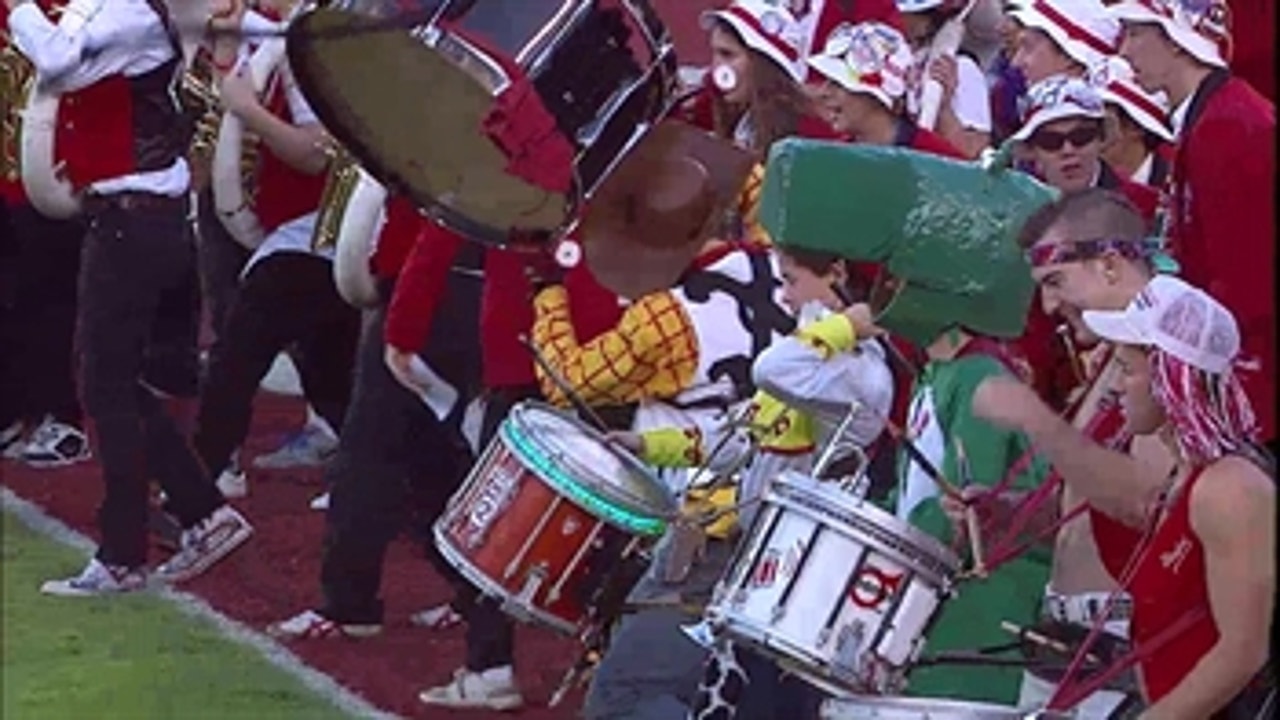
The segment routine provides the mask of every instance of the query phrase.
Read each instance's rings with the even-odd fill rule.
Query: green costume
[[[1028,214],[1053,199],[1053,191],[1025,175],[1005,172],[1000,162],[991,168],[947,160],[902,149],[788,139],[774,145],[767,167],[760,218],[777,245],[833,252],[851,260],[881,262],[901,285],[894,299],[877,315],[877,324],[924,347],[959,327],[976,336],[1015,338],[1022,334],[1034,289],[1027,264],[1013,236]],[[1003,431],[971,415],[971,396],[984,378],[1009,371],[993,355],[962,350],[954,359],[930,361],[916,381],[908,423],[918,448],[952,483],[962,480],[956,449],[958,441],[963,447],[974,483],[996,485],[1029,445],[1022,435]],[[1051,559],[1045,550],[1002,565],[989,579],[966,581],[945,607],[927,639],[925,654],[1004,645],[1015,639],[999,627],[1002,620],[1027,626],[1037,619]],[[986,666],[936,665],[916,669],[909,678],[908,695],[1016,704],[1022,675],[1021,669]],[[952,525],[939,506],[937,485],[905,454],[900,458],[898,486],[888,499],[889,510],[944,542],[952,541]],[[1043,479],[1045,466],[1034,462],[1014,483],[1013,488],[1031,489]]]

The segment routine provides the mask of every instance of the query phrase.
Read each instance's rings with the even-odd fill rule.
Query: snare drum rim
[[[770,496],[790,503],[777,503],[795,507],[793,503],[800,502],[800,508],[821,514],[838,525],[858,530],[860,534],[876,534],[862,532],[858,524],[863,523],[876,529],[889,532],[938,565],[947,568],[951,577],[961,570],[961,560],[956,553],[939,540],[880,508],[870,501],[857,499],[837,491],[830,484],[815,480],[799,473],[787,472],[776,479],[767,490],[764,502],[770,502]],[[797,477],[807,481],[804,485],[796,482]]]
[[[943,712],[943,720],[954,718],[989,720],[1020,720],[1030,713],[1043,713],[1036,716],[1042,720],[1070,720],[1075,714],[1034,709],[1025,709],[993,703],[938,698],[853,695],[833,698],[824,701],[821,716],[828,720],[835,720],[834,709],[846,705],[916,713],[912,717],[931,717],[930,712]]]
[[[840,697],[852,694],[848,686],[842,684],[843,676],[835,671],[832,663],[780,635],[761,629],[759,624],[732,610],[719,610],[720,620],[724,632],[738,642],[769,658],[789,672],[830,695]],[[909,668],[900,668],[904,672]]]
[[[665,533],[668,522],[677,513],[677,503],[667,487],[642,463],[628,452],[609,443],[601,433],[572,415],[547,404],[536,401],[523,401],[513,408],[499,430],[500,436],[522,460],[531,464],[530,470],[560,494],[580,505],[592,515],[631,533],[656,537]],[[574,479],[556,466],[556,459],[588,478],[600,478],[594,469],[570,456],[556,458],[555,453],[561,449],[544,443],[534,434],[525,418],[534,413],[547,413],[577,429],[619,459],[629,473],[639,481],[646,483],[655,491],[654,497],[663,499],[665,507],[652,507],[631,494],[618,491],[612,483],[588,484]],[[608,510],[624,509],[626,514],[616,517]],[[520,437],[515,436],[512,430],[518,427]],[[529,450],[540,457],[528,457]],[[597,507],[604,502],[605,508]]]

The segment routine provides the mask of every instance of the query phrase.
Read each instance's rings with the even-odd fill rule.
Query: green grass
[[[288,675],[269,664],[253,650],[223,639],[209,623],[194,619],[161,598],[148,594],[107,598],[45,598],[37,592],[41,582],[50,577],[78,572],[85,561],[78,553],[35,534],[7,512],[2,521],[0,596],[4,597],[0,641],[3,652],[0,716],[17,720],[114,720],[263,718],[277,720],[328,720],[348,717]]]

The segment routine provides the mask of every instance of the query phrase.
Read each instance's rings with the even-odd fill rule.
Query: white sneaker
[[[213,512],[209,517],[183,532],[180,550],[155,570],[160,579],[172,582],[181,582],[200,575],[247,541],[252,535],[253,529],[244,517],[230,506],[224,505]]]
[[[46,469],[64,467],[88,460],[91,456],[89,440],[79,428],[59,422],[47,415],[20,450],[19,459],[30,467],[38,469]]]
[[[464,709],[516,710],[523,706],[524,700],[515,683],[512,665],[507,665],[477,673],[462,669],[455,670],[453,681],[443,686],[426,689],[419,693],[419,700],[426,705]]]
[[[327,511],[329,507],[330,497],[330,492],[326,492],[312,499],[309,504],[310,509],[314,511]]]
[[[450,604],[446,603],[413,614],[410,619],[412,624],[434,630],[444,630],[463,623],[462,617]]]
[[[302,467],[315,467],[324,464],[337,450],[338,437],[319,425],[309,424],[290,437],[276,450],[253,459],[252,466],[257,469],[274,470]]]
[[[46,581],[41,585],[40,592],[47,595],[65,597],[82,597],[132,592],[145,589],[147,581],[145,568],[131,568],[107,565],[94,557],[80,574],[70,578]]]
[[[268,635],[277,639],[298,640],[326,639],[339,638],[357,639],[375,636],[382,631],[382,625],[370,623],[365,624],[339,623],[329,619],[315,610],[306,610],[286,620],[269,625],[266,629]]]
[[[234,465],[223,470],[217,479],[216,484],[223,497],[229,499],[236,499],[246,497],[248,492],[247,481],[247,474]]]

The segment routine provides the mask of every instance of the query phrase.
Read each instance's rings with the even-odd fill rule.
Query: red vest
[[[273,153],[265,142],[260,147],[260,161],[257,180],[258,192],[255,209],[264,232],[268,235],[283,224],[318,209],[326,183],[326,173],[306,174],[290,166]],[[292,119],[283,78],[278,75],[274,81],[274,88],[266,103],[266,108],[274,115],[291,124]]]

